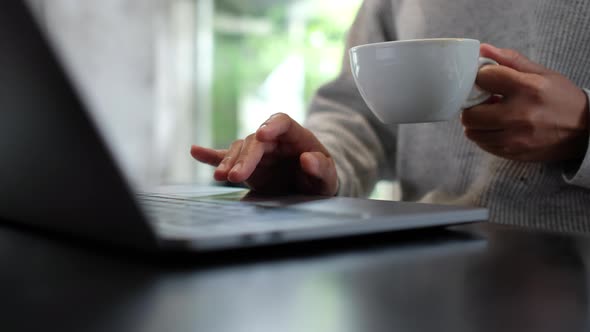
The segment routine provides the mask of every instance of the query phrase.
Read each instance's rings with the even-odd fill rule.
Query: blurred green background
[[[341,66],[345,36],[362,0],[314,0],[310,1],[266,0],[220,0],[215,2],[213,113],[213,145],[217,148],[227,147],[242,132],[249,128],[241,128],[240,118],[258,120],[256,107],[244,107],[245,96],[263,101],[257,104],[264,104],[265,98],[261,88],[273,73],[277,73],[282,91],[293,94],[301,101],[293,106],[292,98],[285,101],[290,103],[287,113],[291,112],[293,117],[301,119],[305,112],[305,108],[318,87],[336,76]],[[276,80],[271,83],[277,88]],[[282,108],[273,111],[284,112]]]

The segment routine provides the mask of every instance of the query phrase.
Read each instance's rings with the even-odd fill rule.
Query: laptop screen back
[[[148,246],[154,243],[151,231],[142,217],[123,178],[80,100],[25,3],[21,0],[4,0],[0,12],[0,154],[0,219],[96,238],[140,246]]]

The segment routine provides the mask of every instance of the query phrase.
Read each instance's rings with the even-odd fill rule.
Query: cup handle
[[[479,88],[475,83],[467,99],[462,106],[463,109],[469,108],[480,104],[484,102],[490,98],[492,94]],[[478,70],[487,65],[498,65],[497,62],[489,58],[484,57],[480,57],[478,63]]]

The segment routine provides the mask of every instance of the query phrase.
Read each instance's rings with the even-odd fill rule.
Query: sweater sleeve
[[[570,168],[570,170],[565,172],[564,175],[565,180],[570,184],[585,188],[590,190],[590,141],[585,155],[581,163],[576,164],[575,167]],[[590,90],[585,89],[588,99],[589,108],[588,112],[590,112]],[[590,140],[590,134],[589,136],[589,142]]]
[[[338,175],[339,185],[338,195],[363,197],[369,195],[377,181],[382,178],[394,178],[394,161],[396,150],[396,127],[386,127],[373,115],[366,105],[356,87],[351,72],[348,51],[353,46],[395,39],[391,5],[391,1],[381,0],[365,0],[362,5],[352,26],[349,31],[341,73],[336,79],[318,90],[312,101],[305,126],[313,132],[326,147],[335,161]]]

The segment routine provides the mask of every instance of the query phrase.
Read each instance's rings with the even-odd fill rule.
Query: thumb
[[[306,152],[300,155],[300,164],[301,168],[306,175],[311,178],[311,181],[307,181],[307,185],[315,188],[307,188],[309,192],[317,193],[323,195],[332,196],[336,194],[338,183],[336,169],[333,160],[321,152]]]
[[[523,55],[516,51],[511,49],[501,49],[489,44],[482,44],[480,47],[480,55],[497,61],[499,64],[511,68],[520,72],[527,73],[541,74],[549,71],[545,67],[532,61]]]

